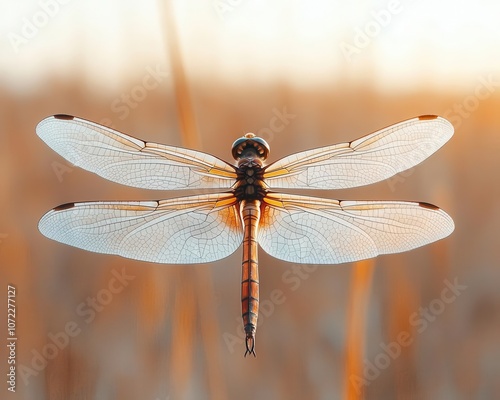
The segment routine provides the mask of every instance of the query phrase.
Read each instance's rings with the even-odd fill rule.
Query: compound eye
[[[259,157],[263,160],[267,158],[270,149],[268,144],[264,139],[257,137],[252,133],[248,133],[243,137],[238,139],[233,143],[232,150],[233,157],[235,160],[239,159],[246,148],[251,147],[255,149]]]

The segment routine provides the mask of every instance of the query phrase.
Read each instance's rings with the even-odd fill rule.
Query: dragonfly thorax
[[[261,158],[253,157],[251,156],[247,158],[240,158],[238,163],[237,174],[237,181],[234,187],[235,196],[240,200],[262,199],[266,195],[267,187],[263,180],[263,166]]]

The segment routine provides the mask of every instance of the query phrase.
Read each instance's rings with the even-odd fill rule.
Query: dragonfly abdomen
[[[245,356],[250,353],[255,356],[255,336],[257,324],[259,303],[259,287],[258,264],[258,252],[257,233],[260,217],[260,200],[242,200],[240,204],[240,211],[244,226],[243,252],[242,271],[241,297],[242,301],[242,316],[244,328],[246,336],[246,349]]]

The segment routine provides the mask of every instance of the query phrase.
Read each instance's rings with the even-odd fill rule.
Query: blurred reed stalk
[[[353,267],[348,312],[347,332],[346,339],[347,337],[346,347],[347,351],[345,365],[345,393],[343,397],[351,400],[364,399],[364,391],[352,381],[351,377],[363,379],[363,358],[365,345],[366,317],[374,267],[375,263],[373,259],[361,261],[354,263]]]
[[[209,397],[223,400],[227,398],[227,390],[221,373],[223,369],[220,361],[219,344],[220,333],[217,328],[217,316],[215,310],[215,299],[213,291],[212,274],[210,268],[198,268],[190,265],[184,273],[178,275],[178,288],[173,313],[173,325],[179,327],[173,330],[172,340],[173,348],[172,357],[170,361],[171,371],[177,371],[180,365],[185,366],[179,371],[173,373],[177,376],[170,382],[175,386],[172,391],[174,397],[184,397],[187,392],[190,379],[194,375],[193,364],[194,351],[196,347],[196,319],[201,333],[202,347],[205,353],[207,377],[209,389]],[[158,5],[161,21],[161,25],[164,31],[166,52],[169,56],[172,68],[172,75],[181,133],[182,145],[188,148],[201,149],[201,142],[194,115],[184,68],[180,50],[173,8],[170,1],[164,1],[158,0]],[[196,296],[198,301],[190,301],[191,296]]]
[[[174,16],[174,12],[170,1],[162,1],[158,1],[160,11],[163,16],[163,23],[161,25],[164,31],[166,51],[170,59],[172,69],[173,83],[181,133],[182,143],[184,147],[199,149],[201,146],[201,141],[196,124],[191,102],[190,95],[181,54],[177,32],[177,28]]]
[[[384,306],[387,311],[387,328],[386,337],[383,343],[396,343],[401,332],[407,332],[411,338],[416,338],[418,334],[415,328],[410,322],[410,317],[422,304],[418,286],[409,274],[407,269],[403,268],[399,261],[404,259],[405,255],[397,255],[386,260],[391,268],[386,268],[387,276],[385,280],[387,284],[384,295],[386,300]],[[415,351],[415,346],[411,345],[407,346],[402,345],[397,349],[401,352],[395,357],[391,358],[391,364],[388,368],[388,373],[392,372],[393,384],[393,389],[397,399],[403,399],[420,398],[417,376],[417,361]]]

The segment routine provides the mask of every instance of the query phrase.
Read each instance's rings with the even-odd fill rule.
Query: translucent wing
[[[263,249],[270,255],[289,262],[319,264],[334,264],[354,261],[374,257],[380,254],[403,252],[430,243],[448,236],[454,229],[453,220],[441,209],[426,203],[379,201],[340,201],[309,197],[271,193],[265,197],[258,240]]]
[[[232,194],[210,194],[212,195],[194,196],[158,201],[124,202],[103,202],[71,203],[58,207],[44,215],[39,223],[39,229],[48,238],[83,249],[101,253],[114,254],[133,259],[161,263],[173,263],[178,264],[211,262],[228,256],[240,246],[243,236],[243,230],[235,199]]]
[[[421,162],[435,152],[453,136],[453,126],[445,119],[435,116],[422,116],[398,123],[348,143],[344,143],[310,150],[290,155],[268,166],[264,175],[265,182],[272,188],[299,188],[340,189],[366,185],[388,178]]]
[[[109,128],[80,118],[64,115],[55,115],[42,120],[35,129],[39,137],[53,149],[73,164],[95,173],[109,180],[126,185],[140,188],[164,190],[200,188],[230,188],[234,183],[236,178],[235,167],[211,155],[192,150],[142,141]]]

